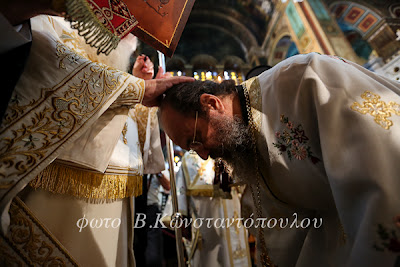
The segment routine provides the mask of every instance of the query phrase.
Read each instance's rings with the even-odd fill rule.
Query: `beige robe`
[[[293,57],[278,64],[273,68],[244,83],[251,105],[251,117],[257,138],[258,168],[261,196],[262,216],[268,218],[289,218],[289,224],[264,229],[266,244],[271,261],[278,267],[295,266],[398,266],[400,247],[400,193],[400,163],[400,84],[382,77],[346,60],[312,53]],[[257,213],[249,190],[243,200],[243,211],[248,215],[252,212]],[[322,218],[322,226],[309,224],[307,219]],[[256,179],[251,179],[253,189],[257,193]],[[297,222],[292,223],[297,215]],[[251,176],[243,178],[250,180]]]

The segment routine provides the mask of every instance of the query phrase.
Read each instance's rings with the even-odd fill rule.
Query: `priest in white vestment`
[[[400,266],[400,178],[400,84],[369,71],[358,65],[341,58],[313,53],[291,57],[267,71],[237,87],[223,83],[219,85],[211,82],[197,82],[193,85],[172,87],[167,93],[161,108],[161,117],[164,129],[175,143],[185,149],[193,148],[203,159],[212,156],[221,156],[231,162],[242,181],[250,185],[243,199],[242,213],[246,216],[254,214],[257,238],[261,266]],[[180,126],[179,131],[175,130],[177,121]]]
[[[196,154],[186,152],[182,158],[182,164],[176,176],[178,205],[179,212],[183,215],[194,220],[197,218],[204,219],[204,223],[200,225],[198,220],[190,226],[192,234],[191,241],[185,242],[190,266],[251,266],[248,238],[248,232],[241,223],[237,221],[240,215],[240,201],[236,187],[231,187],[231,193],[224,194],[218,185],[213,185],[215,175],[214,166],[214,160],[210,158],[203,160]],[[229,224],[225,224],[221,227],[220,223],[222,220],[226,223],[226,219],[235,223]],[[207,226],[206,218],[212,218],[211,228]]]

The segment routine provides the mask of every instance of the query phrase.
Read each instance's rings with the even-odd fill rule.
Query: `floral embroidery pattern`
[[[65,248],[56,241],[54,236],[36,219],[31,210],[17,197],[12,200],[9,212],[10,216],[10,223],[9,230],[6,236],[2,236],[3,242],[0,243],[0,247],[2,247],[2,264],[4,261],[12,261],[6,266],[28,266],[29,262],[31,266],[58,266],[62,267],[67,266],[79,266]],[[11,255],[18,255],[18,259],[23,259],[21,264],[17,264],[19,261]],[[10,254],[12,258],[8,258]]]
[[[394,229],[387,228],[381,224],[378,224],[377,229],[377,233],[379,237],[379,242],[374,242],[373,247],[375,250],[383,252],[386,251],[393,253],[398,254],[398,256],[394,265],[394,267],[400,266],[400,239],[398,235],[398,231]],[[394,217],[394,223],[396,227],[396,228],[400,229],[400,215],[398,215]]]
[[[67,68],[64,62],[65,59],[69,61],[71,63],[78,64],[78,60],[82,59],[82,57],[74,51],[65,46],[59,42],[57,42],[56,49],[56,54],[60,61],[59,62],[59,66],[57,66],[61,69],[65,69]]]
[[[51,88],[43,89],[39,100],[33,100],[25,106],[15,109],[11,108],[11,115],[5,114],[6,122],[1,127],[0,132],[2,136],[0,140],[0,188],[10,187],[17,176],[26,175],[40,163],[44,158],[52,153],[55,149],[66,141],[68,137],[85,124],[126,82],[129,77],[126,73],[116,70],[102,64],[80,59],[83,63],[70,74],[68,84],[63,81]],[[56,53],[61,61],[69,58],[62,55],[74,54],[74,51],[56,42]],[[134,92],[133,85],[130,91],[133,98],[136,93],[138,103],[143,92]],[[30,114],[30,120],[17,120],[26,114]],[[66,67],[74,63],[65,61]],[[62,50],[64,54],[58,54]],[[14,106],[18,106],[17,100]]]
[[[281,132],[276,132],[275,135],[279,142],[272,144],[279,149],[280,153],[286,152],[290,161],[293,157],[298,160],[303,160],[309,158],[313,164],[319,163],[320,159],[314,156],[311,151],[311,147],[307,144],[309,139],[305,134],[305,132],[301,124],[300,124],[295,127],[291,121],[290,122],[288,118],[281,114],[280,121],[286,125],[286,129]]]
[[[354,102],[350,109],[358,112],[362,114],[369,114],[374,117],[374,121],[378,124],[383,128],[388,130],[393,124],[393,122],[387,118],[391,117],[392,113],[400,116],[400,105],[397,103],[391,101],[387,103],[378,99],[382,98],[380,96],[369,91],[366,91],[360,96],[367,101],[365,101],[361,104],[357,102]]]

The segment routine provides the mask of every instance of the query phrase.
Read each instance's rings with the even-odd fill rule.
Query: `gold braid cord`
[[[260,189],[260,180],[261,178],[259,173],[258,154],[256,143],[257,137],[258,128],[255,124],[253,117],[250,98],[248,89],[246,86],[247,83],[243,83],[243,89],[245,97],[247,111],[249,124],[251,131],[253,142],[254,153],[255,159],[254,163],[257,175],[256,179],[257,197],[255,193],[252,185],[249,185],[252,196],[253,202],[256,208],[257,218],[263,218],[261,202]],[[270,258],[268,252],[264,235],[264,230],[262,227],[258,227],[259,244],[261,248],[261,257],[260,255],[262,266],[275,267]],[[257,80],[253,81],[257,83]]]

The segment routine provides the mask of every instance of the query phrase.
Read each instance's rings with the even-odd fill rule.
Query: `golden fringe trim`
[[[77,30],[79,35],[85,39],[86,43],[93,47],[97,48],[97,54],[103,53],[107,55],[114,49],[116,48],[121,38],[117,36],[108,29],[100,22],[95,14],[94,14],[86,0],[66,0],[65,3],[67,14],[66,19],[71,22],[71,27]]]
[[[35,189],[40,188],[56,194],[64,194],[87,199],[94,203],[109,202],[111,200],[115,200],[133,196],[135,197],[142,194],[142,175],[112,175],[88,171],[63,165],[54,162],[47,167],[33,180],[28,184]]]

